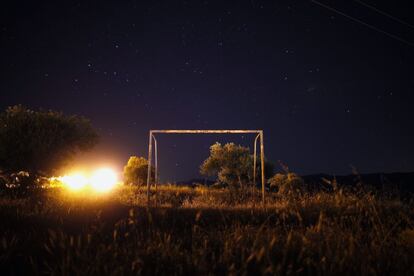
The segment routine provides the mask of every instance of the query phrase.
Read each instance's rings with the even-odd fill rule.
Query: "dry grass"
[[[283,197],[273,194],[269,196],[266,208],[261,208],[259,192],[250,190],[244,191],[197,189],[166,186],[160,188],[151,208],[147,208],[145,190],[134,188],[123,188],[110,197],[91,198],[83,196],[73,196],[53,190],[42,196],[19,200],[3,198],[0,202],[0,216],[2,220],[0,227],[0,264],[3,274],[133,274],[311,274],[330,275],[335,274],[414,275],[414,211],[412,202],[403,202],[397,198],[384,198],[373,194],[335,193],[318,193],[311,195]]]

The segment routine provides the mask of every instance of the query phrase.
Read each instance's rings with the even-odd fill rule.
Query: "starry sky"
[[[414,22],[407,1],[308,1],[304,0],[288,1],[157,1],[146,1],[8,1],[0,10],[1,68],[0,107],[3,111],[9,105],[22,104],[32,108],[52,109],[88,117],[101,135],[101,143],[92,152],[78,157],[76,163],[85,166],[109,164],[121,169],[130,155],[147,156],[148,129],[264,129],[266,158],[276,163],[281,159],[291,170],[301,174],[326,173],[349,174],[352,166],[364,173],[377,172],[414,171],[414,108],[414,69]],[[208,148],[211,143],[232,141],[252,147],[254,136],[246,135],[171,136],[159,135],[159,140],[161,180],[176,181],[198,176],[198,166],[208,155]]]

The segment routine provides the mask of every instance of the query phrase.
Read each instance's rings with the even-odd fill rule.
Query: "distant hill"
[[[302,176],[305,182],[312,187],[320,186],[324,179],[331,181],[335,178],[339,185],[352,186],[361,183],[364,185],[372,186],[379,189],[392,190],[398,190],[401,192],[414,192],[414,173],[374,173],[370,174],[348,175],[341,175],[337,176],[326,174],[319,174]]]
[[[401,192],[409,192],[414,193],[414,172],[409,173],[378,173],[354,175],[338,175],[322,174],[306,175],[302,177],[307,185],[314,189],[320,189],[325,183],[323,179],[331,181],[336,178],[337,184],[345,186],[354,186],[361,182],[364,185],[372,186],[379,189],[394,190],[398,190]],[[180,181],[175,184],[179,185],[192,186],[196,184],[201,184],[209,186],[215,183],[215,181],[199,178],[195,178],[188,180]]]

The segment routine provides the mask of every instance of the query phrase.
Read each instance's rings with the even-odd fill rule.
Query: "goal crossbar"
[[[154,134],[257,134],[254,140],[253,180],[254,186],[256,183],[256,175],[257,153],[257,143],[260,138],[260,149],[261,171],[262,197],[262,201],[265,205],[265,188],[264,147],[264,143],[263,130],[240,130],[236,129],[230,130],[183,130],[172,129],[168,130],[150,130],[149,133],[148,156],[147,188],[147,202],[149,206],[150,200],[151,175],[152,163],[152,158],[153,154],[152,150],[154,141],[154,167],[155,171],[154,178],[154,184],[156,188],[158,184],[158,150],[157,141]]]

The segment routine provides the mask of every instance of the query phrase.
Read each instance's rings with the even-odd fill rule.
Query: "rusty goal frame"
[[[254,140],[254,153],[253,176],[253,180],[254,186],[256,183],[256,175],[257,153],[257,142],[260,137],[260,148],[261,170],[262,197],[263,204],[265,204],[265,179],[264,156],[264,143],[263,130],[150,130],[149,133],[148,158],[147,186],[147,201],[149,205],[150,199],[151,175],[153,150],[153,140],[154,142],[154,167],[155,171],[154,178],[154,184],[157,188],[158,180],[158,152],[157,141],[154,134],[257,134]]]

